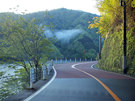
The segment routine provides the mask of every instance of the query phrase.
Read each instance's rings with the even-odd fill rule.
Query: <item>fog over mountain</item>
[[[46,28],[45,32],[45,36],[48,37],[56,38],[57,39],[55,43],[54,44],[63,56],[63,57],[72,58],[85,58],[85,57],[90,59],[91,58],[96,58],[98,51],[98,36],[96,33],[97,29],[88,29],[89,23],[87,22],[93,22],[93,17],[99,16],[97,15],[85,12],[73,10],[66,9],[64,8],[60,8],[62,9],[57,9],[50,11],[48,11],[48,15],[52,17],[50,19],[49,17],[44,19],[44,12],[39,12],[28,15],[26,16],[29,18],[38,18],[39,20],[38,24],[42,24],[49,25],[51,22],[54,26],[52,31],[48,28]],[[57,53],[53,55],[52,54],[54,53],[50,53],[52,58],[57,57],[61,57],[58,55],[56,56]],[[85,50],[85,54],[84,52]]]
[[[70,43],[69,42],[71,39],[76,37],[77,35],[82,34],[83,30],[81,29],[72,29],[68,30],[54,30],[56,31],[46,30],[45,33],[46,37],[50,37],[49,38],[54,36],[59,40],[62,42],[66,43]]]
[[[45,11],[37,12],[29,14],[24,15],[22,16],[26,19],[32,20],[33,18],[37,20],[36,21],[35,24],[40,25],[46,25],[51,27],[47,28],[49,27],[45,28],[45,30],[44,35],[49,38],[53,45],[52,44],[52,48],[55,50],[52,53],[48,54],[49,58],[66,58],[64,57],[71,58],[79,58],[77,59],[84,58],[91,59],[91,58],[95,59],[97,55],[98,51],[98,36],[96,33],[97,29],[88,29],[89,23],[87,22],[93,22],[93,17],[97,17],[98,15],[93,14],[81,11],[71,10],[63,8],[59,9],[52,10],[47,12],[47,15],[44,14],[46,14]],[[15,19],[16,19],[21,15],[17,15],[12,13],[2,13],[4,14],[0,14],[0,16],[6,16],[6,15],[10,16]],[[51,40],[52,38],[54,39],[58,39],[55,41]],[[53,27],[50,26],[53,25]]]

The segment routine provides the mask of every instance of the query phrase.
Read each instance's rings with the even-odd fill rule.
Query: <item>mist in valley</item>
[[[54,37],[52,38],[56,38],[56,39],[65,43],[69,43],[70,40],[80,34],[82,34],[83,30],[81,29],[77,29],[63,30],[56,30],[52,31],[49,29],[45,31],[45,36],[49,38]]]

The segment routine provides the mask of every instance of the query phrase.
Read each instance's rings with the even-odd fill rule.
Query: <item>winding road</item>
[[[28,98],[24,101],[135,101],[135,79],[130,77],[114,73],[99,70],[92,68],[94,64],[98,63],[96,62],[83,62],[81,63],[74,63],[60,64],[56,64],[55,67],[57,74],[54,80],[47,86],[42,88],[42,90]]]

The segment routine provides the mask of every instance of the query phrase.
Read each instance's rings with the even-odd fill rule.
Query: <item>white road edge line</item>
[[[46,83],[48,84],[46,84],[42,87],[36,92],[24,100],[22,101],[29,101],[38,94],[46,88],[55,78],[57,73],[53,65],[54,74],[52,78],[49,82]]]
[[[91,69],[92,67],[93,69],[106,72],[119,75],[127,77],[133,79],[135,79],[135,78],[130,76],[117,73],[113,72],[107,71],[101,69],[97,69],[93,67],[95,64],[98,64],[96,63],[95,63],[91,65]],[[85,64],[89,63],[90,62],[85,62],[83,63],[79,63],[72,65],[72,68],[75,68],[76,65]],[[93,62],[94,62],[94,61],[93,60]]]
[[[77,63],[73,65],[72,64],[72,68],[75,68],[76,65],[85,64],[87,64],[91,62],[91,61],[89,62]],[[94,63],[96,61],[92,61]]]
[[[79,63],[77,64],[72,65],[72,68],[76,69],[81,72],[87,75],[88,75],[97,81],[100,85],[104,87],[104,88],[112,97],[115,101],[121,101],[119,97],[107,86],[101,81],[96,77],[87,72],[84,71],[80,69],[78,69],[74,66],[79,65]],[[84,64],[86,64],[85,62]]]
[[[106,72],[119,75],[127,77],[133,79],[135,79],[135,78],[127,75],[124,75],[122,74],[109,71],[106,71],[101,69],[97,69],[92,66],[96,65],[95,64],[91,65],[91,69],[92,67],[93,69]]]

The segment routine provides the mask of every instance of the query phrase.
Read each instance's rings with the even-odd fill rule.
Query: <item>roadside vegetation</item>
[[[104,40],[104,42],[101,55],[101,59],[98,64],[99,68],[104,68],[102,69],[108,70],[120,72],[122,72],[123,58],[123,7],[120,6],[120,0],[97,0],[98,3],[97,6],[102,16],[93,18],[95,20],[94,23],[90,23],[89,28],[97,28],[99,29],[98,33],[102,35],[102,37]],[[127,67],[129,68],[128,73],[128,74],[135,75],[135,0],[124,0],[126,1],[126,5],[127,25]]]
[[[9,68],[11,68],[15,70],[15,75],[11,76],[10,75],[2,76],[5,74],[2,72],[0,72],[1,79],[3,78],[4,80],[0,88],[1,92],[0,93],[0,100],[2,100],[2,99],[18,92],[23,89],[28,87],[29,86],[30,76],[30,69],[31,67],[35,69],[35,81],[39,81],[37,80],[41,79],[41,67],[47,60],[48,55],[46,55],[54,49],[51,48],[52,44],[49,39],[44,36],[44,27],[51,27],[48,25],[41,25],[35,24],[36,20],[37,19],[24,19],[21,14],[16,17],[12,16],[11,17],[10,14],[6,15],[1,16],[0,29],[0,54],[1,64],[9,64],[8,69]],[[20,69],[16,68],[19,66],[23,67]],[[12,64],[14,65],[10,65],[10,64]]]

